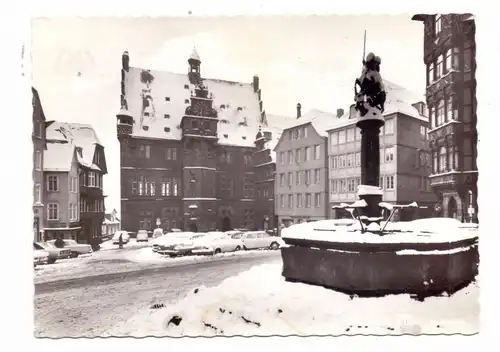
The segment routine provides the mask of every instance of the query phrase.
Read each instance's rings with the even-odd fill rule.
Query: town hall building
[[[160,227],[167,230],[175,228],[192,231],[227,230],[236,228],[255,229],[271,229],[275,227],[274,206],[274,184],[275,160],[272,149],[281,132],[280,121],[269,121],[263,108],[258,76],[254,76],[252,83],[244,83],[202,78],[200,57],[194,49],[188,60],[188,72],[184,74],[149,70],[130,66],[128,51],[122,55],[120,111],[117,116],[117,135],[120,143],[121,211],[122,229],[130,231]]]

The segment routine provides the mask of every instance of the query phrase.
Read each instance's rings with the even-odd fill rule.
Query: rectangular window
[[[284,195],[280,195],[280,208],[284,208],[284,205],[285,199]]]
[[[435,18],[434,27],[434,34],[436,38],[438,37],[441,32],[442,28],[442,16],[439,14],[437,14]]]
[[[298,162],[300,162],[301,158],[301,149],[299,148],[295,150],[295,160]]]
[[[42,167],[42,156],[41,151],[36,151],[35,154],[35,168],[37,171],[41,171]]]
[[[78,213],[77,204],[70,204],[70,219],[71,221],[75,221],[78,220]]]
[[[319,184],[320,182],[320,170],[319,168],[314,170],[314,182],[315,184]]]
[[[438,127],[445,123],[445,104],[444,100],[440,100],[438,106],[437,113],[436,113],[437,115],[436,120],[437,118],[437,123],[436,127]]]
[[[338,192],[338,181],[336,180],[331,180],[330,183],[331,193],[334,194]]]
[[[292,172],[288,172],[287,177],[287,182],[289,187],[291,187],[293,184],[293,176]]]
[[[78,178],[76,177],[70,176],[69,183],[70,181],[70,192],[73,193],[77,193],[78,189]]]
[[[297,203],[297,208],[302,208],[303,205],[302,194],[298,194],[296,195]]]
[[[281,152],[279,153],[280,165],[284,165],[285,163],[285,153],[283,152]]]
[[[41,202],[41,186],[38,182],[37,184],[35,184],[34,196],[34,200],[35,204],[40,204]]]
[[[312,160],[311,159],[311,147],[307,147],[305,148],[304,161]]]
[[[288,164],[292,164],[294,162],[293,153],[292,151],[288,151]]]
[[[335,169],[338,168],[338,157],[336,156],[332,156],[331,159],[331,169]]]
[[[340,144],[344,144],[346,141],[346,130],[340,130],[342,131],[338,131],[338,143]]]
[[[354,136],[355,132],[354,133],[355,129],[356,128],[348,128],[346,134],[347,134],[346,137],[346,142],[353,142],[355,138]]]
[[[315,147],[314,145],[314,160],[318,160],[320,159],[320,155],[321,147],[320,145],[316,145]]]
[[[434,67],[435,65],[433,61],[431,64],[430,62],[428,66],[427,67],[427,77],[428,85],[432,84],[434,81]]]
[[[319,193],[315,193],[315,198],[314,203],[316,208],[319,208],[321,205],[321,194]]]
[[[306,208],[310,208],[311,206],[312,197],[311,193],[306,193]]]
[[[282,172],[279,176],[280,182],[280,186],[283,187],[285,186],[285,174],[283,173]]]
[[[311,183],[311,170],[306,170],[305,173],[305,183],[306,185],[310,185]]]
[[[386,189],[389,190],[394,190],[394,176],[386,176]]]
[[[360,152],[356,152],[355,155],[355,166],[358,167],[359,167],[361,163],[360,156],[361,156]]]
[[[455,119],[454,112],[454,108],[453,99],[451,96],[447,99],[446,112],[446,122],[451,121]]]
[[[389,148],[385,148],[385,162],[389,163],[393,161],[394,159],[394,147],[387,147]]]
[[[422,138],[422,139],[426,139],[427,137],[427,128],[424,126],[420,126],[420,134]]]
[[[379,187],[382,189],[384,189],[384,176],[380,176],[379,179]]]
[[[296,185],[300,185],[301,181],[301,171],[297,171],[296,174]]]
[[[347,168],[350,168],[354,166],[354,154],[347,154]]]
[[[289,208],[293,208],[293,196],[294,195],[290,194],[288,196],[288,206]]]
[[[346,155],[342,155],[340,156],[341,166],[339,167],[343,168],[346,168]]]
[[[436,64],[436,79],[437,79],[441,78],[444,72],[443,65],[443,55],[439,55]]]
[[[59,220],[59,208],[57,203],[49,203],[47,207],[47,216],[48,220]]]
[[[47,190],[53,192],[59,191],[59,183],[58,176],[48,176],[47,179]]]
[[[88,186],[91,187],[95,187],[96,185],[96,175],[94,171],[89,171],[88,176]]]
[[[452,50],[453,49],[449,48],[446,53],[446,55],[445,68],[446,72],[450,72],[450,71],[452,68]]]
[[[331,133],[330,134],[330,144],[333,148],[334,147],[338,145],[338,132],[333,132]]]

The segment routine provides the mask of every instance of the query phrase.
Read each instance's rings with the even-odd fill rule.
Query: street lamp
[[[468,191],[469,195],[469,201],[468,214],[470,219],[470,223],[472,223],[474,212],[475,210],[473,206],[473,194],[472,190],[470,190]]]

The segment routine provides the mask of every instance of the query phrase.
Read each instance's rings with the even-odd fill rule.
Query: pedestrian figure
[[[123,241],[122,234],[119,235],[119,241],[118,239],[119,244],[119,248],[122,249],[123,247]]]
[[[62,248],[64,247],[64,243],[63,236],[61,235],[55,240],[54,244],[56,248]]]

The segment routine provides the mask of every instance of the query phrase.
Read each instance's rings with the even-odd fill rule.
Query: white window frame
[[[331,133],[330,134],[330,143],[331,147],[336,147],[338,144],[338,132],[336,131]]]
[[[35,204],[41,204],[41,185],[40,183],[36,183],[34,187],[34,200]]]
[[[394,134],[394,118],[391,118],[386,120],[384,128],[384,133],[385,135],[389,135]]]
[[[78,219],[78,205],[74,203],[71,203],[70,206],[70,221],[77,221]]]
[[[57,203],[49,203],[47,206],[47,220],[51,221],[55,221],[59,220],[59,204]],[[51,211],[55,211],[56,215],[56,217],[51,217]]]
[[[91,187],[96,187],[96,173],[93,171],[89,171],[88,176],[88,186]]]
[[[315,193],[314,200],[315,208],[319,208],[321,205],[321,193]]]
[[[314,170],[314,182],[315,184],[319,184],[321,179],[321,169],[318,168]]]
[[[59,190],[59,176],[55,175],[48,175],[47,178],[47,191],[52,192],[58,192]],[[51,187],[51,183],[55,184],[55,188],[53,188]],[[52,179],[52,183],[51,181]]]
[[[388,147],[386,148],[385,149],[384,162],[389,163],[393,162],[394,160],[394,147]]]
[[[320,159],[321,151],[321,145],[315,145],[314,148],[314,160],[318,160]]]
[[[395,177],[394,175],[390,175],[385,177],[386,185],[385,189],[388,190],[394,190],[395,188]]]

